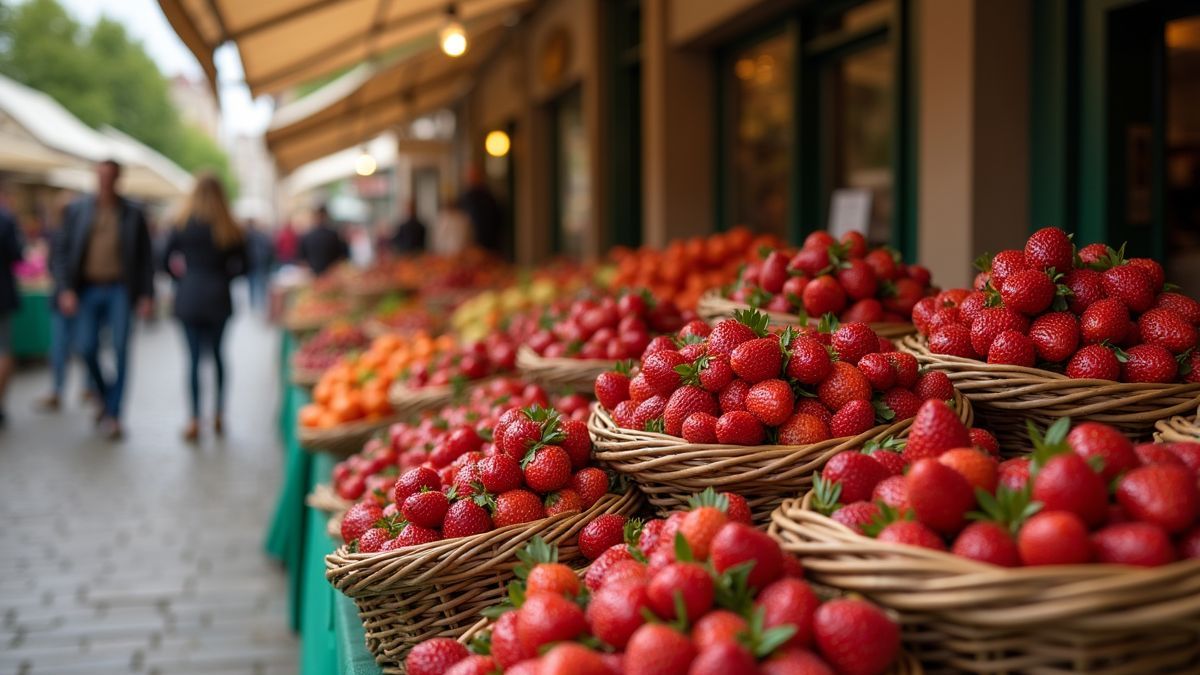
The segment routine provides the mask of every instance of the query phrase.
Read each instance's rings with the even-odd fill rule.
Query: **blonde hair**
[[[179,219],[178,226],[183,228],[191,218],[210,227],[216,245],[222,249],[227,249],[242,243],[244,234],[231,216],[222,184],[215,174],[207,171],[196,175],[194,188]]]

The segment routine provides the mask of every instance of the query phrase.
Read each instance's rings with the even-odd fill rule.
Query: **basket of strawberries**
[[[870,249],[862,233],[848,232],[839,242],[824,230],[809,234],[800,250],[767,250],[761,259],[746,266],[736,282],[724,287],[711,290],[702,297],[698,306],[699,315],[708,320],[732,317],[735,311],[752,307],[766,312],[772,322],[781,325],[807,325],[828,314],[833,314],[844,322],[863,322],[884,337],[898,337],[915,332],[909,317],[915,304],[932,293],[929,271],[921,265],[905,265],[895,250],[885,247]]]
[[[339,322],[328,324],[311,337],[305,340],[291,357],[291,382],[299,386],[310,387],[316,385],[324,371],[334,365],[346,354],[368,348],[371,339],[358,327],[348,322]]]
[[[438,636],[457,637],[477,621],[483,609],[502,600],[520,562],[519,551],[536,537],[556,546],[564,562],[582,562],[576,537],[587,522],[605,513],[622,518],[634,515],[641,503],[640,493],[611,484],[606,472],[590,464],[592,447],[584,424],[539,406],[513,408],[491,406],[468,418],[436,444],[427,462],[403,472],[396,481],[386,507],[369,498],[348,509],[341,522],[341,536],[348,543],[326,557],[327,580],[358,605],[369,647],[381,664],[398,668],[408,650],[424,639]],[[486,440],[494,427],[495,442]]]
[[[404,417],[446,405],[454,399],[456,393],[464,390],[468,384],[474,385],[499,375],[512,372],[515,367],[516,351],[513,341],[504,333],[491,333],[485,339],[434,354],[413,363],[398,376],[388,392],[388,399],[394,409]]]
[[[921,334],[901,340],[901,348],[914,354],[924,367],[945,371],[975,407],[983,423],[1009,446],[1023,443],[1026,419],[1045,427],[1064,417],[1104,422],[1137,439],[1148,438],[1159,420],[1196,411],[1200,400],[1200,354],[1197,350],[1200,303],[1164,285],[1162,267],[1150,259],[1125,259],[1122,251],[1093,243],[1075,252],[1069,237],[1059,228],[1043,228],[1029,237],[1023,250],[1008,250],[981,260],[974,290],[954,289],[917,303],[912,318]]]
[[[488,609],[487,616],[457,641],[442,638],[425,641],[411,651],[405,662],[408,675],[487,673],[525,674],[548,673],[623,673],[627,675],[709,675],[811,673],[853,673],[861,675],[918,675],[922,666],[901,650],[898,627],[892,616],[866,600],[834,597],[806,582],[799,562],[764,533],[751,527],[743,500],[741,517],[734,516],[733,504],[709,491],[690,510],[623,529],[607,515],[590,522],[579,535],[592,564],[583,573],[557,562],[536,562],[525,568],[510,588],[508,602]],[[525,557],[531,561],[548,558],[533,546]]]
[[[988,452],[969,446],[968,432],[940,402],[925,402],[919,415],[942,422],[910,436],[903,466],[873,472],[829,464],[823,469],[818,489],[782,504],[772,516],[769,532],[788,551],[801,556],[812,579],[843,591],[859,593],[901,615],[905,641],[928,667],[988,675],[1013,672],[1160,673],[1198,672],[1200,661],[1200,444],[1135,444],[1114,427],[1089,421],[1071,428],[1069,419],[1059,419],[1043,436],[1030,425],[1034,453],[1001,462]]]
[[[964,423],[972,423],[971,407],[940,372],[920,374],[912,355],[891,350],[889,341],[876,335],[866,324],[851,322],[825,333],[806,328],[785,327],[780,333],[769,333],[767,316],[748,309],[711,327],[700,321],[687,324],[674,339],[657,337],[648,348],[633,379],[616,370],[600,375],[594,389],[599,403],[588,422],[599,460],[632,480],[662,512],[685,505],[688,496],[709,487],[737,492],[747,497],[757,520],[764,522],[781,500],[810,488],[812,471],[835,453],[876,440],[904,436],[923,399],[951,400]]]

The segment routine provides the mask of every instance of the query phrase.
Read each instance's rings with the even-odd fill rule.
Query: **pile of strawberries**
[[[651,341],[633,378],[628,369],[602,373],[595,382],[595,395],[621,428],[664,432],[692,443],[804,445],[862,433],[879,424],[911,418],[925,399],[951,400],[954,391],[946,375],[936,372],[920,373],[914,356],[896,351],[891,342],[878,336],[867,324],[855,321],[834,326],[826,319],[819,328],[787,328],[780,333],[768,332],[766,315],[747,309],[711,327],[700,321],[689,322],[674,338],[660,337]]]
[[[932,400],[922,405],[906,443],[887,443],[871,452],[848,452],[833,456],[816,481],[815,507],[849,527],[882,541],[950,551],[957,555],[1002,566],[1098,563],[1156,566],[1200,555],[1200,443],[1133,443],[1113,427],[1089,421],[1071,428],[1069,420],[1059,420],[1043,435],[1031,427],[1033,455],[998,462],[995,440],[976,430],[968,430],[945,404]]]
[[[577,394],[552,398],[538,385],[515,378],[498,378],[471,388],[467,402],[453,404],[426,414],[416,423],[401,422],[392,425],[384,437],[374,437],[366,442],[362,450],[335,465],[332,472],[333,489],[341,499],[354,501],[366,496],[384,507],[391,499],[392,488],[400,472],[422,465],[441,471],[453,461],[451,437],[488,434],[503,412],[513,407],[546,406],[552,403],[555,409],[568,418],[584,421],[588,413],[588,399]]]
[[[536,326],[523,330],[518,320],[512,328],[518,334],[527,333],[524,342],[540,356],[606,360],[620,360],[640,357],[653,336],[678,331],[687,320],[695,318],[693,310],[681,311],[671,299],[657,299],[647,291],[623,293],[619,298],[607,296],[596,299],[578,299],[568,305],[552,307],[535,316],[526,317],[525,321],[536,321]]]
[[[344,354],[365,349],[370,345],[371,339],[358,327],[347,323],[335,322],[323,328],[301,345],[292,358],[294,366],[300,369],[311,371],[322,371],[334,365]]]
[[[899,653],[899,628],[881,609],[862,599],[837,599],[823,602],[805,581],[799,561],[783,552],[773,539],[749,525],[749,510],[737,495],[707,493],[694,498],[693,509],[641,525],[613,515],[602,516],[586,526],[578,538],[583,551],[594,558],[582,584],[576,573],[536,546],[524,556],[530,566],[517,572],[523,580],[510,586],[510,605],[496,608],[491,634],[472,643],[472,650],[449,638],[434,638],[415,647],[405,660],[409,675],[482,675],[501,671],[510,675],[705,675],[821,673],[877,675],[886,671]]]
[[[870,249],[863,235],[857,232],[848,232],[839,242],[826,232],[820,231],[808,235],[800,251],[778,250],[766,252],[762,259],[747,266],[738,280],[723,291],[726,298],[776,312],[797,312],[812,318],[831,313],[848,322],[908,322],[915,304],[932,292],[930,272],[924,266],[903,264],[898,252],[887,247]]]
[[[450,538],[469,536],[562,513],[588,509],[609,491],[609,477],[600,468],[589,466],[592,448],[586,425],[577,419],[565,418],[555,410],[535,405],[524,408],[509,408],[495,419],[493,433],[490,421],[463,424],[437,440],[426,461],[401,473],[390,491],[391,502],[382,507],[374,498],[360,502],[347,511],[340,526],[343,539],[359,552],[385,551]]]
[[[413,389],[436,386],[443,386],[474,381],[494,375],[512,372],[515,368],[516,352],[516,342],[506,334],[493,332],[484,339],[448,351],[435,354],[408,367],[398,379],[404,386]]]
[[[973,290],[953,289],[918,302],[912,313],[913,324],[928,338],[933,353],[983,360],[990,363],[1043,368],[1065,373],[1068,377],[1142,383],[1200,382],[1200,354],[1197,350],[1200,302],[1174,291],[1164,281],[1163,268],[1150,258],[1124,258],[1124,247],[1117,251],[1103,244],[1090,244],[1076,251],[1068,234],[1052,226],[1033,233],[1022,250],[1004,250],[990,258],[982,257]]]

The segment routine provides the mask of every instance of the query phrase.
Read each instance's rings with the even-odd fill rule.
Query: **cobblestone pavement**
[[[225,347],[230,383],[226,438],[219,440],[209,433],[197,447],[188,446],[179,436],[185,417],[184,347],[177,325],[167,319],[139,329],[135,339],[126,418],[126,439],[112,444],[94,437],[89,412],[73,394],[62,412],[50,416],[32,411],[32,401],[49,387],[45,366],[23,368],[15,379],[8,398],[9,427],[0,433],[0,674],[87,673],[181,673],[269,674],[297,672],[298,643],[287,627],[285,577],[280,567],[264,555],[261,544],[283,469],[276,431],[277,341],[275,332],[257,319],[244,316],[231,327]],[[84,377],[82,367],[74,368],[69,387],[74,393]]]

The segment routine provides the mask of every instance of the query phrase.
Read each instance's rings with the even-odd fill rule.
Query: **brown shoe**
[[[107,440],[112,441],[119,441],[124,437],[123,430],[118,420],[114,418],[105,416],[100,423],[99,428],[101,436]]]
[[[214,418],[213,427],[214,433],[218,436],[223,436],[223,422],[222,417],[218,416]]]
[[[61,399],[55,394],[51,394],[35,402],[35,409],[39,411],[39,412],[50,413],[58,412],[61,408]]]
[[[185,428],[182,435],[184,440],[187,442],[192,443],[196,442],[199,438],[199,426],[198,421],[193,419],[188,424]]]

